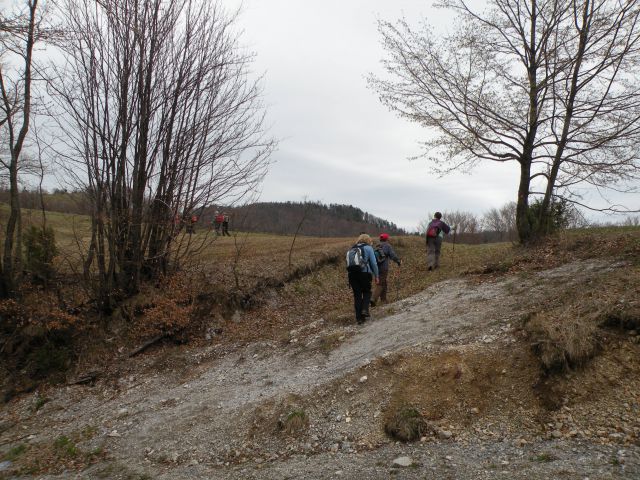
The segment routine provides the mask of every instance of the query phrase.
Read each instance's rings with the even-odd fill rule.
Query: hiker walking
[[[353,291],[355,315],[358,324],[362,324],[370,317],[369,310],[371,295],[371,289],[372,279],[375,279],[375,283],[379,284],[379,273],[370,236],[366,234],[361,234],[358,238],[355,244],[347,253],[347,262],[348,278],[349,284]]]
[[[428,270],[431,271],[439,268],[439,259],[444,235],[450,233],[450,226],[441,220],[442,216],[441,212],[436,212],[432,220],[427,227],[426,236],[427,262]]]
[[[198,216],[194,214],[192,214],[187,224],[187,229],[186,229],[188,234],[194,234],[195,232],[195,226],[198,221]]]
[[[229,230],[229,226],[230,216],[225,212],[224,214],[223,212],[222,231],[222,235],[225,236],[230,236]]]
[[[398,266],[401,266],[402,262],[396,254],[389,242],[389,235],[386,233],[382,233],[379,237],[380,242],[374,251],[379,272],[379,282],[376,288],[370,303],[373,308],[378,300],[385,303],[387,302],[387,281],[389,270],[389,260],[393,260]]]
[[[221,229],[223,222],[223,216],[220,212],[216,210],[214,214],[214,230],[217,236],[221,233]]]

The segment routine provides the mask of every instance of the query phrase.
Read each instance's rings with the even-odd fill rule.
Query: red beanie
[[[381,241],[387,241],[389,237],[390,236],[386,233],[381,233],[379,237]]]

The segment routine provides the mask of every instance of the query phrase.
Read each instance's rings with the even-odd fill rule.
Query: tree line
[[[319,202],[290,202],[261,202],[235,208],[227,209],[232,215],[233,223],[232,228],[237,228],[245,231],[281,234],[293,234],[298,229],[298,234],[313,236],[354,236],[363,231],[369,232],[373,234],[384,232],[395,235],[402,235],[407,233],[392,222],[378,217],[351,205],[333,204],[326,205]]]

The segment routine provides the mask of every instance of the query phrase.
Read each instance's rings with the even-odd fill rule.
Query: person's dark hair
[[[440,212],[436,212],[434,215],[434,216],[436,219],[440,219],[442,218],[442,214]]]

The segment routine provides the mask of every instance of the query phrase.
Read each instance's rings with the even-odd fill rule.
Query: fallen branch
[[[91,371],[81,376],[75,380],[68,383],[67,385],[74,385],[91,384],[95,383],[95,381],[100,374],[102,372],[96,371]]]
[[[128,357],[132,357],[142,352],[148,348],[166,337],[166,334],[161,334],[154,337],[146,342],[145,343],[128,354]]]

